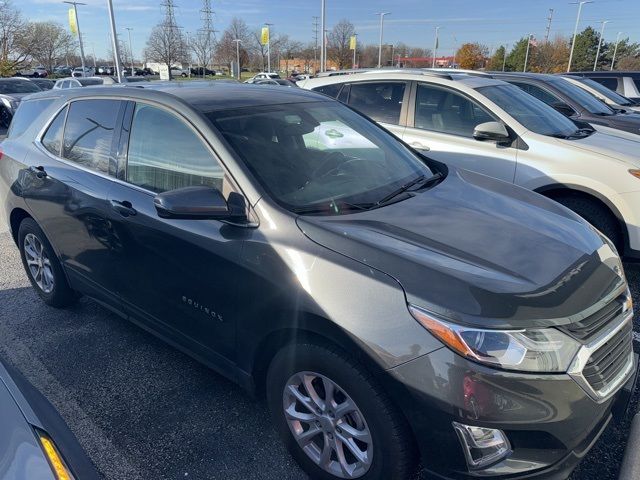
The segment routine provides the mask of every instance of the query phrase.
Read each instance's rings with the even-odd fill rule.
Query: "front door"
[[[114,182],[108,194],[111,210],[111,220],[123,234],[123,249],[117,265],[120,270],[119,293],[125,306],[136,318],[149,323],[168,339],[182,343],[188,342],[191,348],[209,357],[212,350],[232,361],[235,343],[235,320],[239,279],[237,263],[246,229],[213,220],[175,220],[159,218],[154,205],[154,198],[157,193],[194,185],[216,186],[227,199],[229,192],[237,190],[215,156],[198,134],[184,119],[161,107],[137,103],[125,117],[124,134],[120,147],[122,168],[118,175],[122,182]]]
[[[402,137],[405,142],[429,157],[451,165],[480,173],[509,182],[513,182],[516,168],[517,151],[515,147],[498,145],[494,142],[482,142],[474,139],[473,134],[476,126],[486,122],[499,121],[483,107],[463,94],[440,86],[419,82],[416,87],[414,106],[409,112],[408,125]]]

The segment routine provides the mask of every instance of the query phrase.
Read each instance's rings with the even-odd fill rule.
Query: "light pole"
[[[571,47],[569,60],[567,70],[567,72],[570,72],[577,34],[581,13],[583,5],[594,2],[591,0],[582,0],[582,1],[574,3],[579,5],[576,21],[574,29],[573,39]]]
[[[531,41],[533,37],[533,34],[529,34],[528,36],[527,47],[526,52],[524,65],[523,72],[527,73],[526,72],[528,60],[530,49]]]
[[[440,26],[436,26],[435,29],[434,49],[433,54],[432,64],[432,68],[435,68],[436,64],[436,60],[437,52],[439,41],[439,32]]]
[[[64,0],[63,3],[73,5],[75,21],[81,56],[82,76],[85,77],[85,61],[83,44],[79,22],[77,11],[77,5],[87,5],[84,3],[76,2],[74,1]]]
[[[94,69],[94,74],[97,68],[96,57],[94,44],[95,43],[91,42],[91,45],[93,57]]]
[[[131,31],[134,29],[131,27],[127,27],[125,28],[128,32],[128,36],[130,53],[131,57],[131,74],[133,77],[134,73],[134,57],[132,47],[132,42]]]
[[[320,62],[320,72],[324,72],[326,67],[326,9],[325,0],[321,0],[321,39]]]
[[[391,67],[394,67],[394,58],[395,46],[394,44],[390,44],[391,48]]]
[[[118,42],[116,30],[115,20],[113,10],[112,0],[107,0],[108,7],[110,19],[110,23],[112,43],[115,59],[115,64],[117,75],[118,83],[122,83],[122,72],[120,66],[120,58]]]
[[[270,23],[266,23],[264,24],[267,28],[268,33],[267,40],[267,64],[268,68],[267,69],[268,73],[271,73],[271,68],[270,47],[270,27],[274,25],[275,24]]]
[[[237,39],[233,40],[236,44],[237,65],[237,79],[240,80],[241,76],[240,57],[240,50],[239,48],[241,41],[240,39]]]
[[[381,68],[382,64],[382,47],[383,37],[384,21],[384,17],[389,14],[391,13],[389,12],[381,12],[375,14],[380,16],[380,20],[379,43],[379,47],[378,64],[378,68]]]
[[[616,42],[612,59],[610,70],[611,71],[613,70],[616,57],[617,53],[618,45],[619,45],[620,37],[621,36],[623,32],[618,32],[616,39]]]
[[[505,47],[503,58],[503,62],[502,71],[504,72],[506,67],[507,51],[509,47],[509,43],[507,43]]]
[[[596,71],[600,52],[602,43],[603,41],[603,36],[605,28],[605,25],[610,21],[606,20],[601,22],[602,23],[602,27],[601,29],[599,42],[595,59],[593,71]]]

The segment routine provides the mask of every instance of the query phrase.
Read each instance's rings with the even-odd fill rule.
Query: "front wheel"
[[[311,478],[324,480],[347,479],[371,480],[375,479],[396,480],[412,478],[416,467],[416,454],[410,430],[405,420],[372,376],[354,360],[337,349],[310,344],[299,344],[286,347],[276,354],[269,368],[267,379],[267,400],[277,428],[292,455]]]

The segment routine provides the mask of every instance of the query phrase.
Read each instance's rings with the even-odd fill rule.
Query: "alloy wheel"
[[[283,394],[283,406],[285,417],[292,434],[300,447],[313,462],[325,471],[339,478],[354,479],[364,476],[371,466],[373,457],[373,447],[372,436],[364,416],[356,404],[343,389],[326,376],[308,371],[295,373],[286,383]]]
[[[36,235],[29,233],[24,237],[24,252],[26,261],[30,275],[41,290],[45,293],[51,293],[54,288],[54,277],[50,259],[49,259],[42,243]]]

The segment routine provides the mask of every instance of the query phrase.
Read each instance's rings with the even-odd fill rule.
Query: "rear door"
[[[110,210],[107,200],[107,192],[116,172],[114,153],[114,135],[126,102],[109,99],[85,99],[72,102],[59,111],[42,136],[31,150],[27,159],[31,179],[24,194],[28,205],[55,248],[74,287],[114,306],[118,302],[113,294],[115,281],[111,267],[114,249],[121,243],[109,220]]]
[[[448,164],[485,174],[509,182],[513,182],[516,168],[517,149],[511,146],[498,145],[494,142],[482,142],[474,139],[473,134],[476,126],[486,122],[501,121],[479,103],[463,94],[446,87],[417,81],[411,103],[406,129],[402,138],[405,142],[430,157]]]
[[[108,193],[110,221],[123,237],[122,247],[115,264],[119,278],[118,291],[127,310],[171,340],[186,343],[211,359],[212,350],[228,360],[235,354],[235,315],[237,311],[237,290],[241,277],[238,266],[238,260],[246,228],[214,220],[176,220],[159,218],[154,205],[154,198],[157,193],[195,185],[216,186],[227,199],[230,192],[239,191],[219,160],[200,135],[185,118],[163,107],[142,103],[130,105],[125,115],[123,132],[118,149],[119,164],[118,182],[113,183]]]

